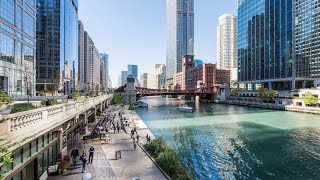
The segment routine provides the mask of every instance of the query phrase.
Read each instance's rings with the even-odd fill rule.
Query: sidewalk
[[[84,150],[87,154],[87,158],[89,158],[89,153],[88,151],[91,146],[93,146],[95,150],[92,164],[88,164],[87,166],[86,173],[91,173],[93,177],[93,179],[101,180],[106,179],[116,180],[117,179],[103,150],[101,146],[101,141],[97,139],[93,140],[80,140],[76,146],[79,151],[80,156]],[[78,160],[77,160],[77,165],[75,166],[71,166],[67,171],[65,174],[56,176],[50,176],[49,175],[48,180],[81,180],[85,173],[82,173],[82,161]],[[89,134],[90,134],[97,123],[94,123],[88,126],[88,130]]]
[[[144,180],[163,180],[167,179],[161,172],[157,167],[139,146],[136,146],[136,149],[134,149],[133,141],[130,136],[130,134],[127,134],[122,130],[120,130],[120,133],[110,134],[112,141],[106,145],[102,145],[102,147],[107,156],[110,163],[116,175],[118,180],[130,180],[135,177],[139,177]],[[120,150],[122,158],[117,160],[115,158],[115,152]],[[142,135],[144,130],[138,130],[138,134],[140,135],[140,142],[146,138]],[[117,116],[114,121],[121,123],[118,115],[120,111],[116,111]],[[129,129],[127,126],[127,132],[129,133],[133,126],[131,122]],[[125,109],[122,113],[124,112],[128,112]]]

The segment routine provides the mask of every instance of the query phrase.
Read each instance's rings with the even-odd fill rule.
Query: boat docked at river
[[[182,106],[181,104],[178,108],[177,106],[177,110],[185,112],[193,112],[194,111],[193,107],[188,106],[184,104]]]
[[[148,104],[141,101],[139,101],[133,105],[137,108],[140,107],[148,107]]]

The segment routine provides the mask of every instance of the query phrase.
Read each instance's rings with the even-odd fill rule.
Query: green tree
[[[307,92],[304,97],[304,101],[305,105],[309,106],[313,106],[317,104],[317,100],[319,100],[314,96],[313,96],[311,92]]]
[[[275,100],[273,99],[277,96],[278,92],[274,90],[270,89],[272,90],[268,90],[267,88],[259,88],[257,95],[259,98],[270,101],[271,100]]]
[[[112,103],[118,105],[119,105],[124,103],[124,99],[122,95],[123,94],[117,93],[116,92],[113,96]]]
[[[10,104],[12,102],[12,98],[6,94],[3,90],[0,90],[0,106],[3,104]]]
[[[5,156],[1,156],[0,159],[0,167],[12,162],[13,162],[13,158],[12,160],[11,156],[3,155]],[[10,152],[10,150],[3,148],[0,147],[0,154],[5,154],[9,152]],[[2,180],[2,177],[6,172],[1,171],[0,176],[0,180]],[[1,138],[0,141],[3,141]]]

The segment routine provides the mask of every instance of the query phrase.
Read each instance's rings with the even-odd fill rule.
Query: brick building
[[[187,55],[183,57],[182,72],[174,74],[173,79],[173,83],[176,88],[176,89],[180,88],[184,90],[189,90],[197,88],[197,82],[201,81],[204,86],[208,87],[212,87],[219,84],[226,84],[224,83],[230,84],[230,70],[219,70],[216,68],[216,64],[202,64],[196,67],[195,68],[194,60],[194,56],[192,55]]]

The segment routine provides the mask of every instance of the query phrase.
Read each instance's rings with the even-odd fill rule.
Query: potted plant
[[[4,111],[2,110],[6,109],[7,105],[11,103],[12,102],[12,98],[6,94],[7,93],[2,90],[0,90],[0,111]]]

